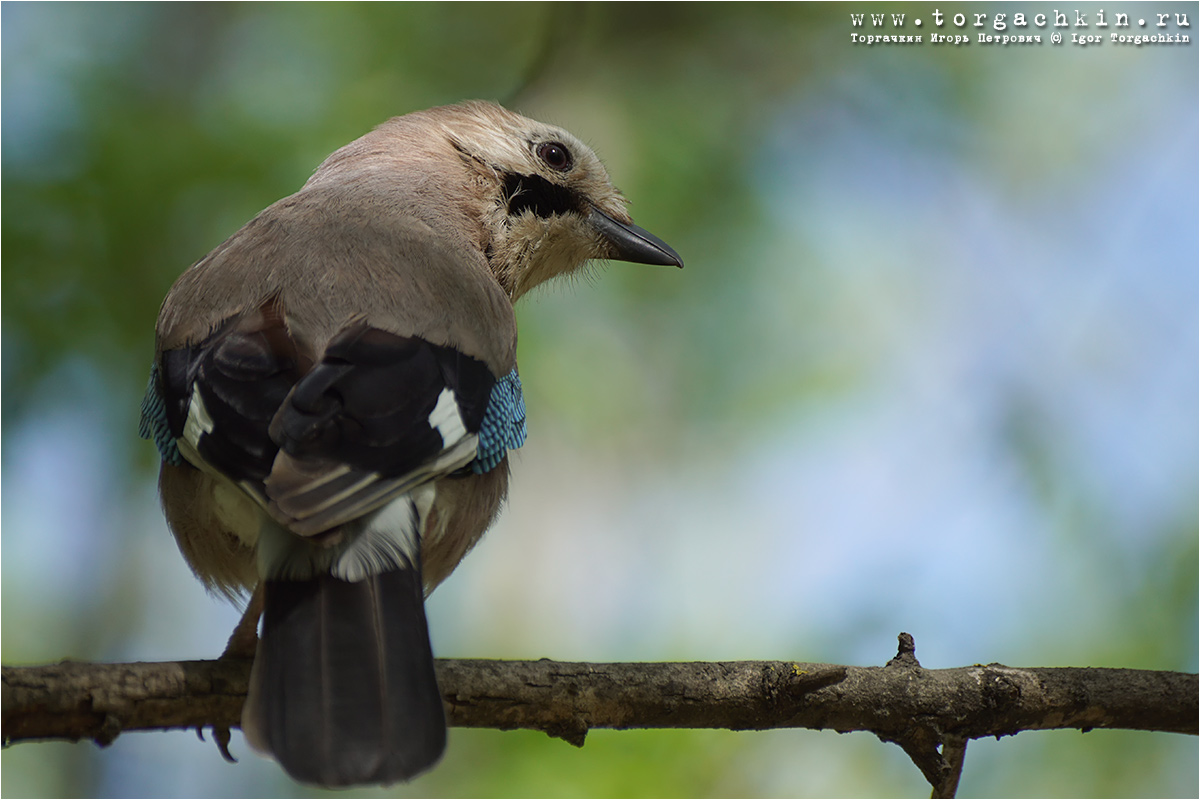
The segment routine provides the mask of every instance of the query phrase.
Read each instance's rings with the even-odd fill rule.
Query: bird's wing
[[[377,509],[411,488],[469,465],[476,457],[480,431],[497,379],[482,361],[416,336],[400,336],[356,320],[331,339],[318,359],[310,355],[288,334],[285,310],[271,302],[253,312],[225,322],[200,343],[164,352],[158,364],[157,387],[152,380],[148,427],[154,435],[164,428],[186,461],[234,482],[285,527],[300,535],[318,534]],[[159,426],[154,425],[154,407],[159,407]]]
[[[264,484],[271,514],[294,532],[304,535],[322,532],[364,515],[419,485],[469,465],[476,457],[480,427],[496,380],[485,364],[450,347],[435,345],[417,336],[402,337],[360,322],[351,325],[331,340],[320,362],[297,382],[270,422],[269,435],[281,449]]]

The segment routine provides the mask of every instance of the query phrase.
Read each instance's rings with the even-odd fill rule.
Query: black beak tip
[[[613,258],[627,262],[683,268],[683,261],[679,254],[661,239],[642,228],[631,223],[621,223],[594,207],[589,218],[591,223],[607,241],[611,246],[614,252]]]
[[[654,263],[664,266],[674,266],[681,269],[685,266],[681,257],[675,250],[660,239],[651,235],[647,232],[643,231],[646,236],[653,238],[656,243],[662,251],[663,260]]]

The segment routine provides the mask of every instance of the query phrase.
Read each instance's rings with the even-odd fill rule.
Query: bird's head
[[[683,267],[681,257],[662,240],[633,224],[626,208],[626,201],[612,183],[601,161],[590,148],[565,130],[524,117],[493,103],[473,101],[424,112],[436,119],[476,186],[475,197],[482,197],[483,248],[493,273],[513,301],[547,279],[573,272],[591,258]]]

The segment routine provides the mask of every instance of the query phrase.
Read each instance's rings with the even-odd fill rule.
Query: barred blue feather
[[[483,474],[495,468],[505,456],[508,450],[520,448],[526,439],[526,413],[519,376],[515,368],[493,386],[478,435],[478,447],[476,459],[470,465],[474,473]]]
[[[157,363],[152,364],[148,385],[141,406],[141,416],[139,424],[139,436],[144,439],[153,440],[159,452],[163,462],[176,466],[182,465],[184,461],[168,423],[165,406],[159,392],[159,371]]]

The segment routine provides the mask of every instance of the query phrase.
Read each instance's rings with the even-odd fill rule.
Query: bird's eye
[[[538,146],[536,152],[540,159],[553,170],[564,172],[570,169],[572,165],[571,154],[565,145],[557,142],[545,142]]]

